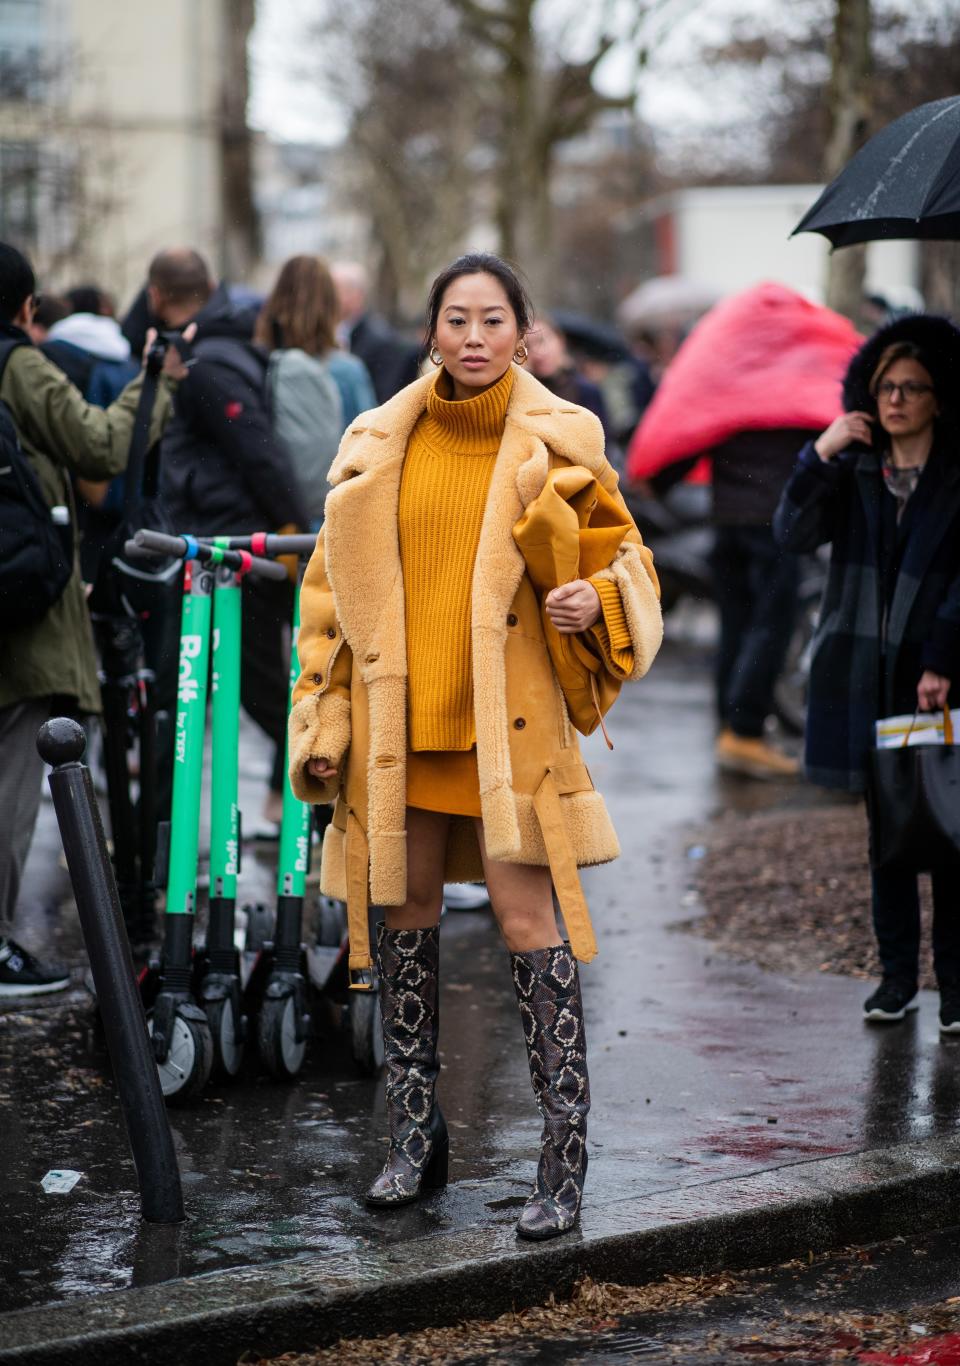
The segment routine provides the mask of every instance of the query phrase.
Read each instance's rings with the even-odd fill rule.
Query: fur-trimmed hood
[[[923,352],[923,363],[930,373],[941,408],[943,422],[956,430],[960,428],[960,330],[949,318],[931,314],[911,314],[900,318],[878,330],[857,352],[848,367],[843,386],[843,403],[845,411],[864,411],[876,417],[878,405],[869,391],[870,380],[884,351],[896,342],[910,341]]]

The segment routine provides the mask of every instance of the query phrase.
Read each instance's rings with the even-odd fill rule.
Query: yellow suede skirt
[[[424,810],[468,817],[481,817],[481,811],[476,746],[468,751],[408,751],[406,775],[407,783],[406,805]]]

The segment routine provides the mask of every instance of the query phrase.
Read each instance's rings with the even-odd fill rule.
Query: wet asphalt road
[[[321,1247],[359,1265],[367,1249],[394,1247],[400,1263],[404,1240],[481,1225],[511,1225],[533,1175],[539,1131],[504,950],[486,914],[447,915],[442,934],[442,1101],[451,1131],[451,1185],[422,1205],[389,1214],[368,1212],[359,1197],[383,1157],[386,1140],[383,1085],[357,1075],[335,1010],[330,1009],[298,1083],[282,1087],[251,1071],[234,1084],[211,1087],[193,1107],[171,1113],[190,1219],[177,1230],[140,1226],[134,1178],[105,1054],[82,989],[45,1005],[7,1006],[0,1016],[0,1280],[6,1309],[262,1261],[303,1256]],[[814,790],[719,779],[713,769],[709,665],[702,649],[667,646],[650,678],[626,693],[613,716],[614,753],[592,740],[584,747],[596,782],[609,798],[625,858],[586,876],[602,953],[583,974],[594,1103],[584,1229],[616,1228],[621,1195],[646,1195],[683,1190],[694,1213],[699,1183],[954,1130],[960,1110],[960,1051],[938,1043],[934,999],[903,1030],[865,1030],[857,1017],[864,984],[823,976],[779,978],[727,960],[676,925],[698,914],[687,880],[693,827],[723,808],[819,801]],[[57,922],[44,908],[64,886],[52,809],[46,802],[24,900],[27,937],[36,941]],[[257,810],[268,759],[255,740],[244,748],[244,809]],[[49,1169],[67,1167],[84,1174],[69,1196],[45,1195],[38,1183]],[[244,896],[270,894],[269,855],[247,860]],[[63,950],[79,963],[77,930],[67,914],[57,935]]]

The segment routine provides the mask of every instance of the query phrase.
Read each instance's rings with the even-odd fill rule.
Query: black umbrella
[[[895,120],[869,140],[824,191],[793,232],[821,232],[836,247],[885,238],[902,239],[960,240],[960,95],[924,104]]]

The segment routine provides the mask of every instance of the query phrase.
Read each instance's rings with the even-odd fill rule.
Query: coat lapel
[[[952,461],[944,461],[936,450],[910,501],[920,499],[913,511],[908,541],[894,591],[888,626],[888,639],[895,648],[902,641],[908,620],[918,592],[932,560],[939,549],[944,536],[960,507],[960,468]]]
[[[523,577],[526,563],[512,533],[526,506],[543,491],[554,454],[575,463],[583,463],[599,474],[605,463],[601,425],[589,414],[563,403],[529,374],[515,366],[514,384],[508,404],[504,434],[497,458],[478,545],[472,589],[472,653],[479,781],[485,830],[498,833],[496,844],[487,850],[494,859],[516,857],[522,845],[513,793],[505,656],[508,616]]]
[[[384,675],[406,676],[403,588],[398,533],[398,511],[400,482],[408,438],[425,406],[433,377],[427,377],[407,387],[382,407],[360,416],[345,435],[329,475],[332,485],[325,504],[325,536],[328,574],[341,627],[365,679]]]

